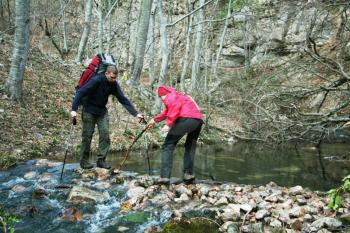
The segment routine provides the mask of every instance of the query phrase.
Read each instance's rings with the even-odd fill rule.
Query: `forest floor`
[[[59,159],[63,157],[71,123],[69,114],[71,103],[75,90],[75,86],[82,68],[74,64],[73,59],[63,61],[59,58],[50,57],[42,54],[38,48],[32,46],[30,50],[23,83],[23,101],[19,103],[12,101],[5,93],[5,85],[9,72],[13,45],[11,39],[3,37],[0,43],[0,112],[0,167],[5,168],[9,167],[20,161],[38,157]],[[127,113],[125,109],[112,97],[108,105],[110,112],[111,151],[125,150],[131,143],[134,137],[145,127],[139,124],[137,120]],[[210,127],[206,124],[199,139],[199,143],[214,143],[218,141],[227,140],[227,128],[232,128],[230,117],[216,116],[210,113],[211,124],[216,126]],[[146,113],[150,119],[148,106],[152,106],[152,101],[132,94],[129,88],[125,84],[120,83],[126,95],[141,113]],[[161,145],[163,139],[158,131],[159,124],[149,133],[153,147]],[[79,123],[73,130],[73,143],[75,155],[79,149],[81,127]],[[96,132],[93,140],[93,148],[96,148],[97,134]],[[135,150],[140,145],[135,144]],[[204,118],[207,111],[204,111]]]

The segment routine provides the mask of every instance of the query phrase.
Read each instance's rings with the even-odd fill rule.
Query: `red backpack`
[[[108,65],[117,65],[115,60],[112,55],[105,54],[101,53],[103,54],[98,54],[93,57],[92,60],[85,70],[86,71],[83,71],[78,82],[78,86],[77,84],[76,89],[77,90],[86,84],[93,76],[97,74],[103,73],[105,72]]]

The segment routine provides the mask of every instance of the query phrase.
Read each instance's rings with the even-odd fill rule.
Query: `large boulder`
[[[78,203],[84,203],[93,202],[100,203],[104,202],[110,198],[110,194],[109,196],[108,192],[99,192],[85,187],[79,186],[74,186],[69,194],[67,201],[69,202]]]

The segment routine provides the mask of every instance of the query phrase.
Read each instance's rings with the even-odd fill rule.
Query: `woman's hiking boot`
[[[110,169],[112,167],[110,166],[106,163],[104,158],[99,158],[97,161],[97,167],[106,169]]]
[[[161,178],[157,180],[159,181],[155,182],[159,185],[170,185],[170,179],[168,178]]]
[[[188,184],[193,183],[194,179],[195,181],[195,176],[193,174],[185,173],[184,174],[183,179],[184,183]]]

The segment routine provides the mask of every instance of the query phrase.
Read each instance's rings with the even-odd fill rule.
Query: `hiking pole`
[[[65,165],[68,152],[69,144],[71,140],[73,128],[77,123],[76,117],[73,117],[72,119],[72,123],[69,133],[66,145],[65,151],[65,155],[63,164],[60,179],[61,177],[61,181],[63,177],[63,173]]]
[[[118,168],[113,170],[115,173],[119,172],[128,158],[129,155],[131,151],[131,149],[133,146],[143,134],[145,132],[151,127],[147,125],[134,139],[133,141],[127,150],[127,151],[123,160],[119,165]],[[144,119],[143,123],[147,122]]]
[[[146,152],[148,167],[148,175],[151,175],[151,170],[150,159],[148,151],[149,151],[148,138],[147,134],[144,135],[145,142]]]

